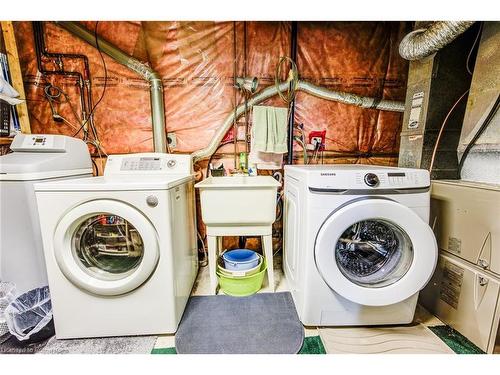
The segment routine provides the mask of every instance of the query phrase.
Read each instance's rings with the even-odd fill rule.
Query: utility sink
[[[241,226],[269,226],[275,221],[276,215],[276,209],[277,189],[281,184],[270,176],[237,176],[215,177],[211,176],[195,185],[200,191],[202,217],[203,221],[207,227],[214,226],[236,227]]]

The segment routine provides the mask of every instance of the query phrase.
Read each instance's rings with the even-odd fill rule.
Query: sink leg
[[[218,280],[217,282],[216,269],[217,260],[218,246],[219,242],[217,236],[208,236],[208,264],[210,280],[210,294],[215,295],[217,290]]]
[[[273,259],[272,235],[266,235],[262,236],[262,240],[263,252],[266,258],[267,264],[267,268],[268,282],[272,292],[276,291],[275,290],[274,274]]]

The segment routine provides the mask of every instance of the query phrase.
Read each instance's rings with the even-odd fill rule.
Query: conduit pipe
[[[364,108],[398,112],[404,112],[405,104],[402,102],[364,97],[349,93],[333,91],[313,84],[299,79],[296,90],[305,92],[317,97],[346,104],[358,106]],[[231,112],[218,129],[207,147],[192,153],[193,162],[209,158],[216,150],[221,141],[233,123],[234,116],[238,119],[244,112],[245,107],[243,103],[235,109],[237,110]],[[251,107],[265,101],[265,100],[289,89],[289,82],[283,82],[277,87],[274,85],[266,88],[250,98],[247,103],[247,107]]]
[[[444,47],[450,43],[461,34],[474,24],[474,21],[440,21],[432,23],[428,28],[415,30],[406,35],[402,40],[399,47],[399,53],[404,59],[411,60],[418,60],[431,55]]]
[[[150,94],[154,152],[167,153],[167,141],[165,123],[165,116],[163,90],[162,81],[160,75],[150,67],[142,62],[127,54],[114,45],[100,37],[97,37],[99,49],[114,60],[135,72],[150,83]],[[66,21],[57,21],[56,24],[93,46],[97,48],[95,35],[80,24],[76,22]]]

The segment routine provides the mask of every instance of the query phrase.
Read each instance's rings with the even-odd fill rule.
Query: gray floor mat
[[[231,354],[257,354],[261,353],[292,354],[299,352],[304,339],[304,329],[300,322],[290,292],[282,293],[261,293],[246,297],[233,297],[224,295],[212,296],[199,296],[191,297],[189,301],[175,337],[175,346],[178,353],[189,354],[205,353],[216,354],[220,353]]]
[[[147,354],[151,353],[158,336],[131,336],[129,337],[86,338],[81,339],[58,340],[54,337],[49,340],[45,346],[38,354]]]

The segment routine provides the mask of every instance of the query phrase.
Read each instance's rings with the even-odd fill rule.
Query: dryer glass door
[[[415,213],[411,209],[389,199],[377,198],[355,200],[333,212],[324,222],[317,235],[315,247],[315,260],[319,272],[330,288],[347,299],[360,304],[376,306],[387,305],[399,302],[410,297],[424,287],[433,273],[437,259],[437,246],[431,228]]]
[[[54,234],[54,250],[57,263],[61,271],[67,279],[79,287],[92,293],[100,295],[117,295],[129,292],[143,284],[151,275],[154,271],[159,258],[159,250],[157,234],[152,224],[142,213],[125,203],[111,200],[96,200],[79,205],[68,212],[59,223]]]
[[[138,230],[127,220],[120,216],[102,212],[91,216],[80,224],[74,233],[72,244],[75,255],[79,263],[84,271],[97,278],[105,280],[119,279],[134,272],[138,267],[144,255],[144,242]]]

